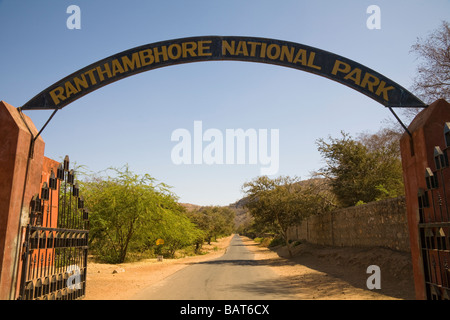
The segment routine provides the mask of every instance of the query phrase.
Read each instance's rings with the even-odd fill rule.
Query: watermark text
[[[226,165],[239,164],[261,165],[260,171],[261,175],[273,175],[277,173],[279,169],[279,129],[270,129],[270,137],[267,129],[226,129],[224,134],[220,129],[211,128],[203,131],[203,125],[202,121],[194,121],[193,133],[187,129],[180,128],[173,131],[171,137],[171,141],[179,142],[172,148],[171,155],[172,162],[177,165],[186,164]]]

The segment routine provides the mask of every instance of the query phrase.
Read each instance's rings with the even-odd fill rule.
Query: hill
[[[187,211],[194,211],[199,209],[203,207],[202,206],[188,203],[178,203],[185,208],[186,208]]]

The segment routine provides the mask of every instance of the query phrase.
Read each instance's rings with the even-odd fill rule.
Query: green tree
[[[305,183],[296,177],[282,177],[271,179],[266,176],[262,176],[244,184],[243,188],[248,198],[245,206],[247,207],[254,218],[254,223],[262,230],[275,232],[281,236],[287,247],[290,256],[292,256],[287,233],[289,227],[299,223],[310,215],[319,213],[331,207],[324,202],[322,197],[313,184]]]
[[[190,213],[190,219],[195,223],[197,227],[203,231],[203,237],[202,242],[205,241],[210,244],[213,238],[217,240],[218,237],[230,235],[234,230],[234,224],[235,212],[228,207],[212,206],[206,206],[199,209]]]
[[[194,223],[183,212],[176,210],[165,210],[162,218],[160,222],[161,226],[156,234],[158,238],[164,239],[164,246],[166,249],[169,256],[173,258],[177,250],[194,244],[203,237],[203,231],[196,227]]]
[[[181,240],[177,235],[185,229],[185,238],[189,239],[191,232],[189,221],[180,211],[179,206],[176,202],[176,197],[170,191],[167,185],[158,182],[148,174],[140,175],[131,172],[128,165],[121,169],[112,168],[114,175],[100,178],[96,177],[82,183],[82,191],[85,198],[85,203],[90,212],[90,245],[104,260],[114,263],[120,263],[125,261],[129,249],[139,249],[149,243],[149,239],[166,238],[166,243],[173,249],[190,242]]]
[[[234,224],[235,212],[229,208],[225,207],[216,206],[211,208],[209,215],[212,217],[213,225],[212,235],[216,241],[218,237],[232,234],[234,230]]]
[[[318,149],[326,163],[325,167],[321,169],[320,174],[329,180],[333,192],[336,196],[340,206],[347,207],[363,202],[369,202],[402,195],[404,191],[401,160],[399,154],[398,141],[385,132],[384,136],[380,133],[372,135],[362,135],[359,140],[354,139],[346,133],[342,132],[342,137],[338,138],[329,138],[328,142],[323,139],[317,140]]]
[[[206,241],[210,243],[212,231],[212,218],[203,212],[199,209],[200,210],[196,210],[188,212],[188,216],[190,220],[196,227],[202,231],[195,241],[195,250],[198,254],[201,249],[204,242]]]

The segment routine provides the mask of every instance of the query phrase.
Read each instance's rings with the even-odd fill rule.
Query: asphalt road
[[[141,291],[134,299],[139,300],[251,300],[267,300],[294,299],[293,295],[288,286],[283,287],[283,281],[263,262],[254,260],[254,254],[246,248],[239,236],[235,235],[232,239],[226,253],[219,258],[191,265],[182,269],[160,282]]]

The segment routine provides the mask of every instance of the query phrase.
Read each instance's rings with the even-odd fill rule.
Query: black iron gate
[[[68,300],[79,299],[85,296],[87,263],[89,223],[88,218],[88,211],[84,207],[83,197],[79,193],[79,188],[74,178],[74,170],[69,170],[69,159],[67,155],[57,169],[56,174],[52,169],[48,182],[44,182],[39,194],[35,195],[30,204],[30,220],[26,230],[22,259],[22,271],[21,275],[19,299],[26,300]]]
[[[419,228],[420,242],[425,279],[425,283],[427,298],[433,300],[450,300],[450,215],[449,211],[450,197],[450,173],[448,153],[450,149],[450,123],[446,123],[444,131],[445,148],[442,150],[438,145],[434,149],[434,171],[429,166],[425,172],[426,189],[419,189],[418,195],[419,203],[419,215],[420,219]]]

